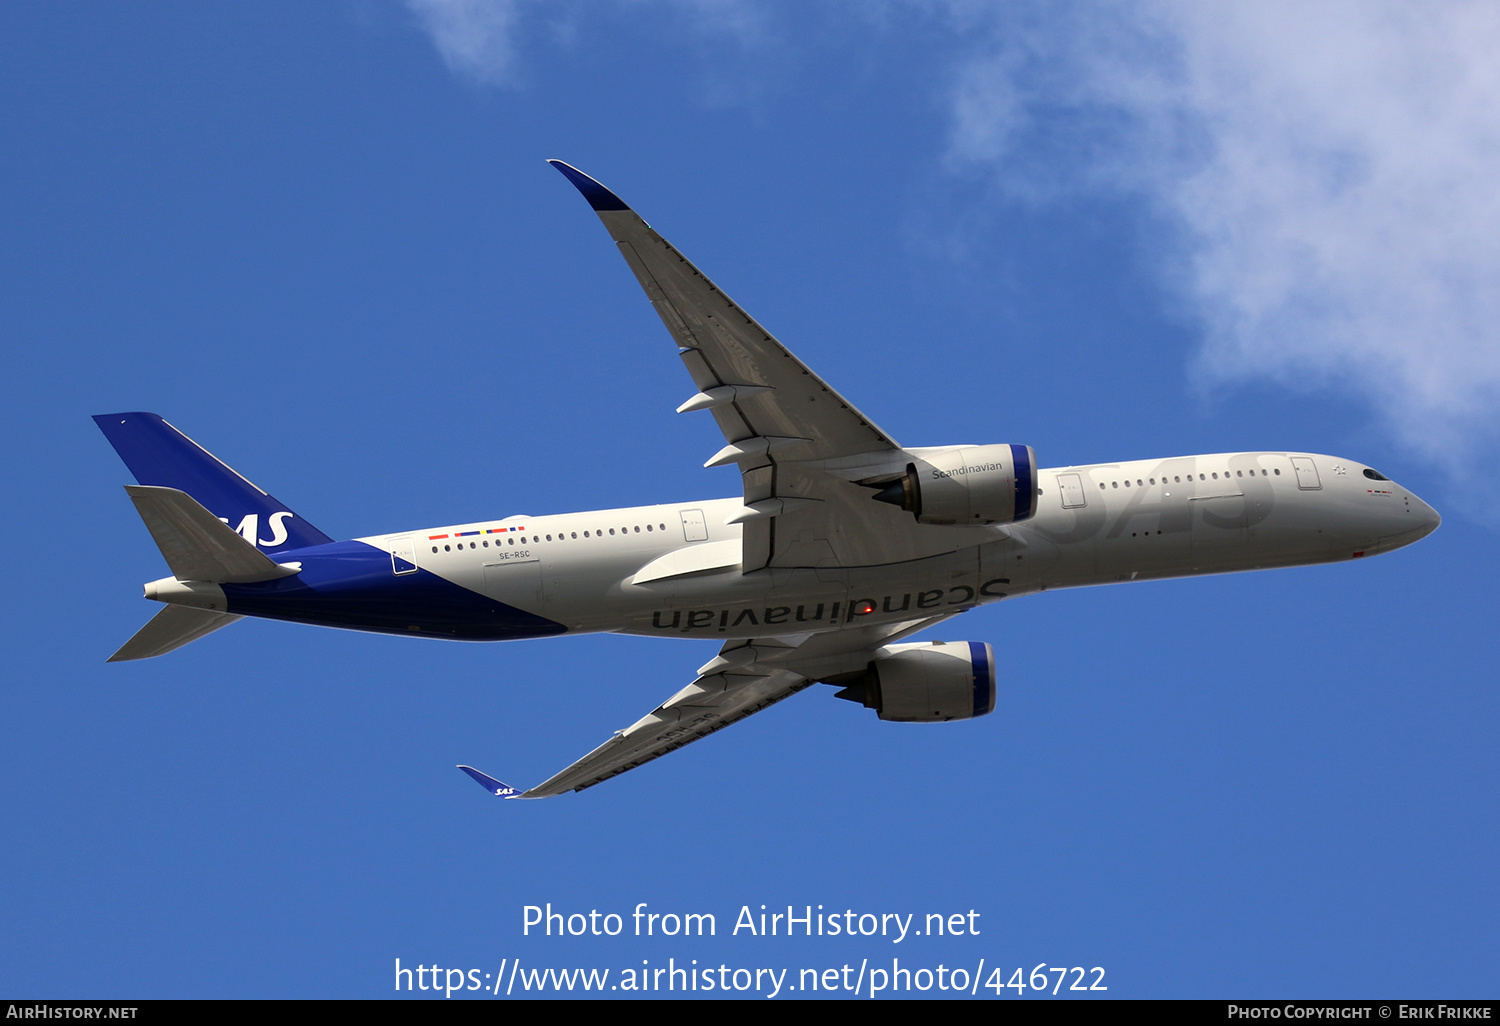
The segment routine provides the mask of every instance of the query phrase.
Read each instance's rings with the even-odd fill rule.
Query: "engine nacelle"
[[[913,513],[919,523],[949,525],[989,525],[1024,521],[1036,513],[1036,462],[1033,448],[1020,445],[998,444],[907,450],[913,459],[903,476],[887,485],[873,497]]]
[[[858,678],[838,681],[848,685],[836,695],[874,709],[883,721],[932,722],[973,718],[994,710],[997,695],[996,672],[993,649],[987,642],[938,642],[886,645]]]

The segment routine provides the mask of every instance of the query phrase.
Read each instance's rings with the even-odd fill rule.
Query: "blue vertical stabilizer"
[[[265,491],[254,485],[156,414],[143,412],[98,415],[93,418],[140,484],[180,489],[266,554],[327,543],[333,540]]]

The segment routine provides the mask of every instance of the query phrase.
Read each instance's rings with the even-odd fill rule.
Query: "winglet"
[[[626,210],[630,209],[617,195],[589,176],[561,160],[549,159],[548,163],[561,172],[582,194],[596,212]]]
[[[476,781],[490,793],[500,797],[508,799],[522,797],[522,792],[472,767],[465,765],[459,765],[458,767]]]

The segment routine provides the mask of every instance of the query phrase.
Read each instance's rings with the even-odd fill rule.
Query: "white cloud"
[[[431,38],[448,68],[456,74],[487,84],[502,84],[511,77],[515,54],[512,36],[519,13],[517,0],[405,0]]]
[[[405,0],[453,73],[486,85],[506,85],[514,79],[518,57],[515,40],[527,13],[547,19],[563,19],[560,26],[565,35],[576,33],[576,25],[569,20],[577,12],[600,6],[604,0],[592,0],[580,6],[577,2],[527,3],[523,0]],[[705,35],[730,38],[744,48],[765,43],[765,19],[761,10],[749,0],[612,0],[616,8],[664,9],[670,14],[682,17],[689,30]]]
[[[1041,201],[1069,189],[1110,188],[1145,194],[1165,216],[1180,243],[1171,276],[1206,333],[1202,367],[1214,379],[1264,376],[1297,386],[1351,385],[1374,402],[1393,435],[1421,453],[1457,464],[1466,452],[1500,439],[1500,60],[1500,7],[1486,3],[1411,4],[1378,2],[1217,4],[1158,0],[1143,4],[1005,9],[999,16],[963,2],[944,7],[951,16],[982,28],[982,42],[960,66],[952,93],[952,160],[994,169],[1001,184],[1017,197]]]
[[[1148,199],[1169,231],[1162,268],[1204,336],[1200,366],[1206,381],[1269,379],[1307,390],[1336,387],[1364,396],[1397,440],[1452,467],[1500,442],[1500,72],[1500,4],[1465,0],[1419,5],[1389,0],[1205,3],[1190,0],[994,3],[983,0],[892,0],[894,7],[850,8],[880,32],[881,13],[904,7],[940,12],[959,50],[950,89],[950,161],[984,171],[1015,199],[1041,203],[1078,190],[1117,190]],[[454,73],[483,83],[505,84],[516,74],[516,36],[528,20],[583,10],[568,0],[547,5],[515,0],[406,0]],[[615,10],[676,19],[689,36],[728,38],[746,50],[765,52],[789,9],[734,0],[612,0]]]

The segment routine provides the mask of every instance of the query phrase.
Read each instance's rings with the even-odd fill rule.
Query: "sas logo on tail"
[[[273,536],[269,539],[258,538],[259,528],[259,513],[246,514],[234,530],[252,544],[265,547],[276,547],[287,541],[288,533],[284,525],[285,520],[292,518],[294,514],[289,511],[279,511],[269,515],[267,522]],[[230,520],[225,517],[218,517],[220,521],[228,525]]]

